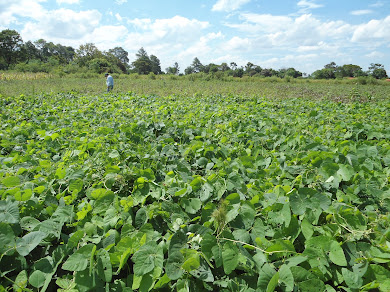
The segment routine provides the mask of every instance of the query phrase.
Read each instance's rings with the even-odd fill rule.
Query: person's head
[[[106,79],[109,75],[109,73],[105,73],[105,74]]]

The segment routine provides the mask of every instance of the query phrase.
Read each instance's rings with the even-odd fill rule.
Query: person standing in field
[[[113,77],[108,73],[106,73],[105,76],[106,78],[107,92],[111,92],[109,91],[113,90],[114,82]]]

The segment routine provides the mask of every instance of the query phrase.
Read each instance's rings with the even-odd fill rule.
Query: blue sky
[[[136,52],[143,46],[149,55],[155,55],[160,59],[163,70],[178,61],[181,73],[197,57],[203,64],[214,63],[218,64],[235,62],[238,66],[245,66],[247,61],[265,68],[279,69],[291,67],[308,74],[333,61],[338,65],[355,64],[367,70],[371,63],[382,63],[390,75],[390,0],[275,0],[271,1],[261,0],[145,0],[141,1],[125,0],[101,1],[89,0],[0,0],[0,29],[15,29],[20,33],[24,41],[41,39],[65,45],[70,45],[77,49],[79,45],[92,42],[102,51],[119,46],[128,51],[130,61],[134,61]]]

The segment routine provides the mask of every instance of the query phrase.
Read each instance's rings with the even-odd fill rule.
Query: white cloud
[[[242,14],[241,16],[244,22],[237,24],[226,24],[229,26],[244,32],[252,41],[257,43],[256,46],[263,47],[275,47],[286,46],[290,47],[303,46],[312,46],[325,39],[331,39],[335,40],[348,38],[353,31],[353,27],[342,21],[333,21],[323,22],[309,14],[304,14],[295,18],[291,16],[277,16],[265,14],[255,14]]]
[[[118,21],[122,21],[123,19],[118,12],[117,14],[116,12],[115,17]]]
[[[128,2],[126,1],[128,0],[116,0],[116,2],[115,0],[116,4],[121,5]]]
[[[370,7],[378,8],[379,7],[383,7],[385,5],[382,1],[378,1],[378,2],[371,4]]]
[[[299,12],[302,13],[306,13],[311,10],[314,9],[316,9],[324,7],[324,5],[314,3],[316,2],[314,1],[306,0],[302,0],[297,3],[297,6],[301,8]]]
[[[209,26],[208,22],[201,21],[194,19],[190,19],[179,16],[174,16],[173,18],[167,19],[158,19],[154,20],[148,19],[139,19],[129,20],[128,23],[133,25],[136,32],[130,35],[127,42],[130,43],[144,44],[163,43],[184,43],[193,41],[199,39],[202,34],[202,30]]]
[[[57,0],[55,1],[59,4],[79,4],[80,2],[80,0]]]
[[[96,44],[99,49],[104,50],[112,49],[117,46],[122,46],[122,40],[128,35],[128,29],[122,25],[118,26],[108,25],[106,26],[100,26],[93,30],[93,32],[86,36],[83,40],[83,42],[90,42]]]
[[[367,57],[371,59],[379,58],[378,59],[385,57],[385,54],[382,53],[377,51],[374,51],[370,53],[365,55]]]
[[[42,38],[52,41],[56,40],[60,41],[63,40],[67,41],[72,40],[82,40],[87,35],[92,33],[98,26],[102,15],[96,10],[91,10],[78,12],[68,9],[60,9],[47,12],[38,22],[28,22],[25,26],[21,33],[24,38],[35,40]]]
[[[251,1],[252,0],[218,0],[216,4],[212,7],[212,11],[219,11],[230,12],[238,9],[245,4]]]
[[[371,10],[353,10],[355,11],[351,11],[350,14],[353,15],[359,16],[362,15],[372,14],[374,12]]]
[[[367,23],[362,24],[357,26],[353,34],[352,39],[351,37],[352,42],[365,42],[370,43],[375,42],[379,45],[382,43],[389,43],[390,37],[390,15],[385,18],[380,20],[371,20]]]
[[[156,55],[162,62],[161,66],[163,69],[176,63],[189,65],[194,57],[207,56],[210,52],[211,48],[208,43],[224,37],[221,32],[204,33],[210,24],[206,21],[200,21],[196,19],[190,19],[180,16],[175,16],[168,19],[136,19],[128,20],[129,28],[132,32],[127,35],[124,44],[124,48],[128,51],[130,56],[136,53],[142,46],[150,54]]]
[[[18,0],[10,1],[6,0],[0,2],[0,25],[8,26],[12,23],[18,23],[18,17],[23,17],[30,18],[38,20],[45,16],[46,11],[39,2],[44,2],[44,0]]]
[[[241,38],[237,36],[235,36],[229,40],[224,44],[223,45],[224,48],[226,48],[226,51],[241,51],[245,50],[245,51],[251,48],[252,44],[251,40],[248,38]]]

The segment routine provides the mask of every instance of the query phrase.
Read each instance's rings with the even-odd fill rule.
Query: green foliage
[[[315,99],[318,91],[308,98],[293,98],[294,93],[321,87],[271,82],[262,84],[269,93],[274,86],[281,96],[278,100],[251,94],[249,83],[244,83],[247,94],[207,94],[199,90],[191,94],[173,95],[137,95],[132,92],[117,94],[85,94],[69,92],[1,97],[0,162],[0,285],[8,290],[25,291],[337,291],[375,290],[388,291],[390,272],[389,172],[390,160],[389,104],[386,98],[365,99],[361,86],[347,87],[346,98],[342,103],[326,97]],[[136,82],[159,82],[158,87],[169,80],[140,79]]]

